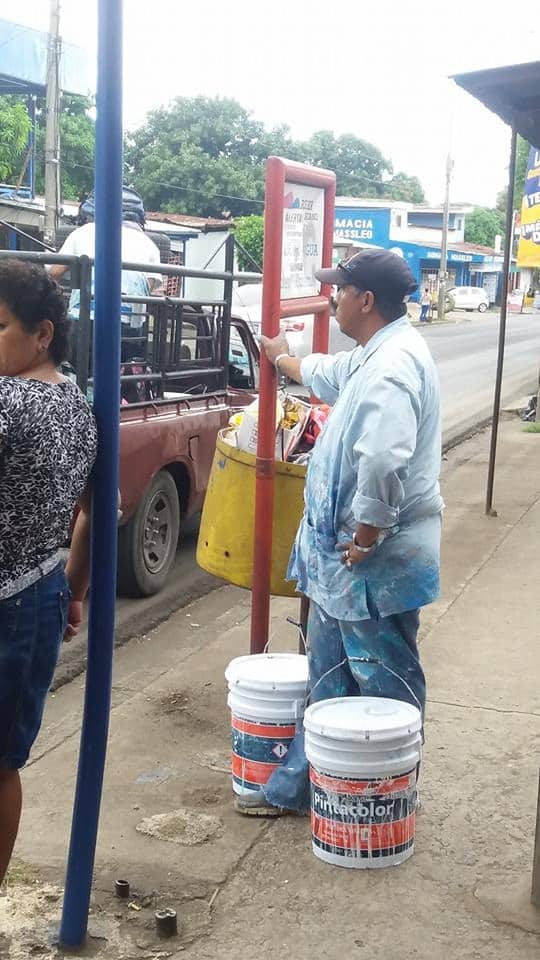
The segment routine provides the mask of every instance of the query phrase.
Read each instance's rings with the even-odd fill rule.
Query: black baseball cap
[[[363,250],[333,267],[317,270],[315,276],[320,282],[343,287],[349,285],[353,285],[362,291],[371,291],[379,302],[396,304],[417,290],[418,286],[405,260],[397,254],[385,249],[374,248]]]

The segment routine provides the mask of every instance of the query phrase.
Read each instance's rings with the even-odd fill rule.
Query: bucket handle
[[[307,654],[307,644],[306,640],[301,623],[296,621],[291,617],[287,617],[285,621],[296,627],[299,631],[302,642],[304,649],[304,654]],[[274,638],[275,634],[272,634],[267,641],[263,650],[263,654],[268,653],[270,645]]]
[[[319,684],[329,675],[341,667],[346,665],[351,662],[357,662],[367,664],[374,664],[380,666],[397,679],[404,685],[416,703],[422,716],[423,712],[422,706],[418,698],[406,680],[381,660],[377,658],[363,657],[345,657],[342,661],[332,667],[322,675],[308,693],[306,700],[306,706],[308,705],[314,692]]]
[[[361,657],[346,657],[323,674],[307,694],[305,704],[307,707],[316,688],[325,678],[337,669],[351,662],[357,662],[377,665],[381,667],[396,678],[405,686],[409,693],[416,703],[423,717],[423,708],[418,698],[411,687],[405,679],[381,660],[377,658]],[[302,624],[291,617],[287,617],[286,621],[297,628],[304,648],[304,652],[307,656],[307,643]],[[265,648],[266,650],[271,640],[269,640]]]

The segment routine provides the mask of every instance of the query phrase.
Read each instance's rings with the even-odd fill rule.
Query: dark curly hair
[[[71,323],[67,316],[65,301],[61,289],[42,266],[25,260],[0,258],[0,299],[11,311],[24,328],[30,333],[35,332],[44,319],[50,320],[54,327],[54,334],[48,352],[57,366],[68,357]]]

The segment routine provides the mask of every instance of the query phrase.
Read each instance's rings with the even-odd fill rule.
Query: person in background
[[[124,186],[122,205],[122,262],[160,265],[160,253],[158,248],[144,232],[145,214],[143,203],[137,193]],[[95,257],[95,206],[93,194],[79,208],[79,227],[69,234],[58,253],[67,255]],[[122,360],[127,361],[140,354],[144,323],[146,318],[145,303],[122,303]],[[126,296],[147,298],[161,281],[161,273],[122,270],[122,294]],[[74,288],[70,295],[69,314],[73,320],[78,320],[80,307],[80,289]],[[66,264],[56,264],[49,267],[49,273],[55,280],[60,280],[70,267]],[[95,291],[92,278],[92,298]],[[125,342],[130,340],[137,341],[132,344]]]
[[[438,306],[438,295],[437,290],[433,289],[430,294],[430,310],[431,320],[436,315]]]
[[[317,279],[338,287],[336,318],[341,330],[357,342],[356,349],[334,355],[311,355],[302,360],[290,356],[286,337],[262,338],[262,348],[279,373],[305,385],[315,396],[334,407],[314,447],[305,483],[305,509],[289,564],[288,577],[309,600],[307,644],[311,701],[362,695],[406,700],[424,711],[425,681],[417,645],[420,608],[438,597],[441,515],[444,504],[440,494],[441,433],[439,387],[435,366],[424,338],[409,324],[405,300],[417,287],[405,260],[388,250],[365,250],[332,269],[318,270]],[[308,768],[302,732],[297,733],[284,764],[273,773],[263,789],[264,797],[236,797],[236,810],[245,814],[278,815],[286,809],[305,813],[309,808]]]
[[[429,288],[425,287],[422,295],[420,303],[421,305],[420,322],[429,322],[430,320],[429,313],[431,305],[431,298]]]
[[[90,476],[96,454],[97,432],[92,411],[79,389],[57,371],[67,352],[70,326],[61,289],[42,267],[18,260],[0,260],[0,884],[5,876],[18,830],[22,799],[19,770],[24,766],[40,728],[45,700],[51,683],[63,637],[74,637],[82,621],[82,604],[89,585]],[[58,552],[68,539],[76,504],[81,507],[73,530],[71,549],[65,572]]]

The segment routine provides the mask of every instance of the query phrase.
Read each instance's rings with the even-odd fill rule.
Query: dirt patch
[[[211,921],[209,900],[205,897],[179,903],[174,895],[164,896],[155,893],[146,897],[134,897],[124,906],[121,901],[108,897],[106,905],[100,905],[98,892],[93,898],[86,944],[74,953],[60,948],[57,941],[62,903],[62,891],[60,887],[49,885],[43,886],[31,885],[0,896],[0,960],[70,960],[75,955],[86,960],[163,960],[179,956],[187,946],[209,932]],[[173,906],[178,912],[178,936],[166,941],[159,939],[155,931],[154,912],[157,906]]]
[[[210,732],[215,732],[218,728],[217,724],[209,718],[210,708],[210,700],[208,691],[205,687],[194,695],[192,691],[171,691],[159,698],[156,703],[156,709],[160,716],[167,716],[177,725],[183,727],[196,727],[199,731]]]
[[[217,817],[200,813],[184,808],[180,808],[169,813],[156,815],[142,820],[136,827],[137,831],[152,837],[166,841],[188,846],[200,844],[222,836],[223,830],[222,821]]]
[[[187,803],[190,807],[205,806],[211,807],[226,803],[230,792],[226,790],[219,791],[208,788],[202,788],[187,792],[183,792],[182,800]]]

